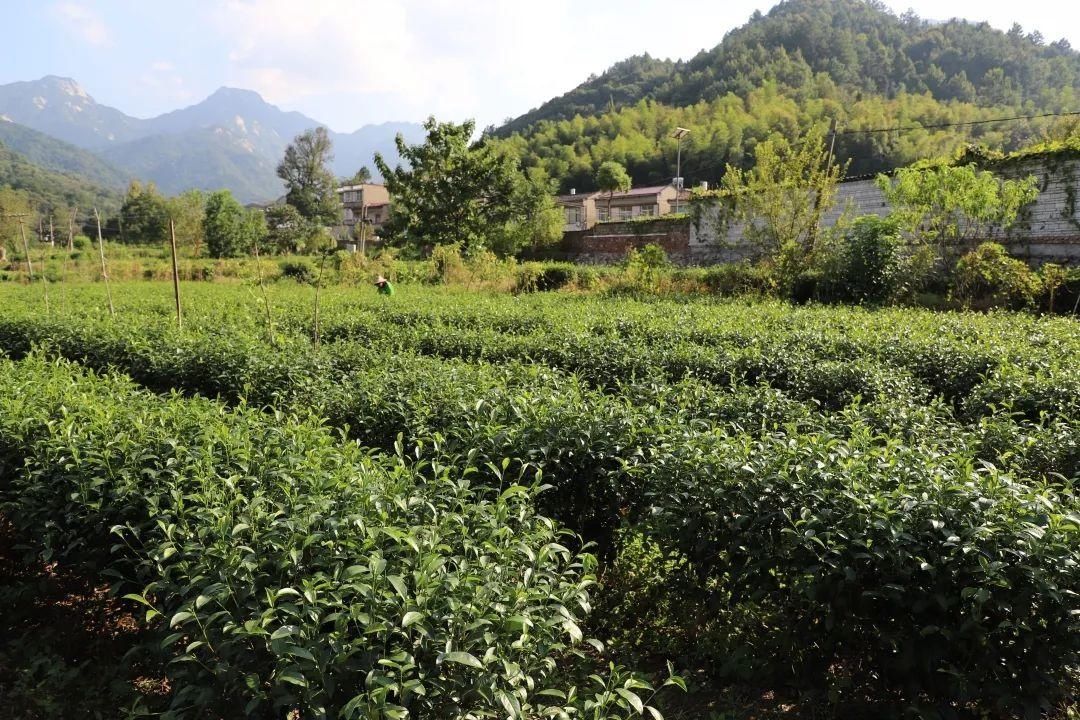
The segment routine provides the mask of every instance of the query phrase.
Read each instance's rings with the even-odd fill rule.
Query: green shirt
[[[379,294],[388,295],[393,295],[395,291],[393,285],[388,281],[377,286]]]

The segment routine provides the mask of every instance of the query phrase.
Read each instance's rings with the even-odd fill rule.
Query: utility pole
[[[4,213],[0,212],[0,218],[7,218],[16,219],[20,225],[20,229],[24,218],[28,216],[28,213]],[[7,249],[6,244],[0,242],[0,261],[6,261],[7,257]]]
[[[366,257],[366,221],[367,205],[362,205],[360,221],[360,232],[361,254]]]
[[[103,243],[100,214],[95,206],[94,212],[97,228],[98,246],[101,265],[101,271],[105,283],[109,304],[110,316],[115,317],[115,310],[111,293],[106,265]]]
[[[837,122],[835,116],[831,119],[829,135],[830,139],[828,157],[830,167],[833,161],[835,142],[837,131]]]
[[[54,215],[50,214],[49,231],[49,242],[50,248],[55,248],[55,240],[54,229],[53,216]]]
[[[25,231],[23,216],[21,214],[18,218],[19,229],[27,264],[30,283],[32,286],[33,280],[33,267],[28,242]]]
[[[676,187],[675,210],[675,214],[678,214],[680,207],[680,197],[684,184],[681,171],[681,147],[683,138],[690,133],[689,129],[681,127],[676,127],[671,136],[677,140],[677,169],[675,183]]]

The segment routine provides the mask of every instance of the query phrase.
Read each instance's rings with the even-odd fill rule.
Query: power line
[[[837,131],[836,135],[867,134],[932,129],[938,129],[951,127],[966,126],[1023,120],[1029,120],[1053,117],[1080,116],[1080,111],[1071,111],[1069,112],[1037,114],[1038,115],[1019,116],[937,124],[900,126],[887,128],[859,129],[852,129]]]

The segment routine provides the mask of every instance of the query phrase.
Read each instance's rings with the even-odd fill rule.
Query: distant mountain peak
[[[193,187],[207,189],[228,187],[244,201],[279,197],[283,188],[274,168],[291,140],[304,131],[324,124],[297,112],[279,109],[253,90],[223,86],[198,103],[146,119],[131,117],[112,107],[95,102],[73,78],[51,75],[35,80],[0,85],[0,136],[12,136],[11,122],[92,152],[114,167],[114,172],[153,181],[165,192],[176,193]],[[330,133],[335,143],[334,173],[349,174],[368,164],[376,151],[396,162],[395,132],[401,131],[413,142],[423,137],[423,128],[417,124],[386,124],[376,127],[366,126],[347,134]],[[54,146],[22,137],[23,144],[45,159]],[[61,153],[71,167],[91,167],[91,162],[68,149]]]
[[[47,75],[37,82],[61,93],[67,95],[80,98],[86,101],[93,102],[93,98],[72,78],[53,75]]]
[[[251,101],[254,100],[264,103],[266,102],[262,96],[257,92],[249,89],[237,88],[225,86],[221,86],[210,95],[207,99],[217,98],[220,99],[242,99]]]

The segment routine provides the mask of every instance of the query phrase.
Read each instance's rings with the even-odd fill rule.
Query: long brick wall
[[[651,223],[602,223],[587,232],[568,233],[555,255],[581,262],[608,263],[620,261],[629,249],[654,242],[664,247],[673,261],[683,264],[704,264],[738,261],[752,256],[755,250],[743,240],[743,225],[727,221],[719,202],[708,202],[698,210],[696,222],[689,219],[681,221],[662,220]],[[1080,161],[1075,159],[1055,162],[1029,161],[1002,174],[1013,178],[1033,175],[1038,179],[1040,192],[1036,200],[1022,211],[1019,220],[1007,231],[995,230],[979,240],[993,239],[1006,245],[1011,253],[1037,266],[1048,261],[1080,267]],[[851,217],[869,214],[887,215],[889,208],[882,193],[872,179],[840,183],[833,207],[823,217],[822,226],[831,227],[845,214]]]
[[[687,220],[665,220],[649,222],[611,222],[599,223],[590,230],[566,233],[562,242],[550,256],[582,263],[603,264],[612,264],[622,261],[629,250],[652,244],[660,245],[674,262],[682,264],[693,264],[697,262],[690,250],[691,223]]]

